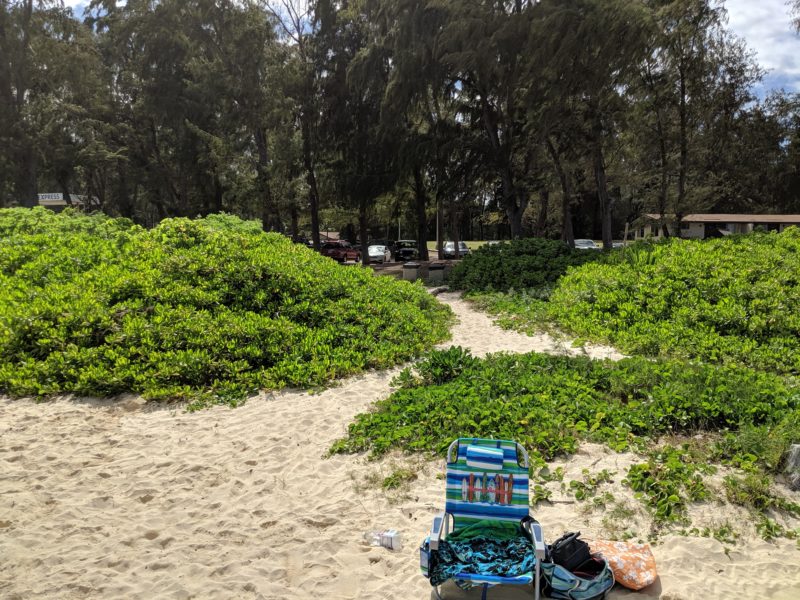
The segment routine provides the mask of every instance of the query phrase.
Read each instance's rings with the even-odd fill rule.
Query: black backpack
[[[604,600],[615,584],[613,573],[605,560],[592,556],[588,544],[579,538],[581,532],[570,532],[561,537],[548,547],[547,561],[542,564],[543,585],[542,591],[545,596],[556,599],[579,600]]]
[[[575,572],[592,558],[588,544],[579,538],[581,532],[571,532],[565,534],[559,538],[549,546],[549,561],[562,566],[571,572]]]

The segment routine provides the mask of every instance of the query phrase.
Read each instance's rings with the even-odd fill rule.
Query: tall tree
[[[342,198],[358,211],[359,233],[362,260],[366,266],[369,262],[368,246],[369,240],[368,216],[374,200],[394,187],[396,180],[396,169],[393,164],[396,125],[381,120],[381,105],[385,92],[390,66],[390,57],[386,47],[377,42],[374,24],[366,16],[363,3],[355,1],[338,10],[325,2],[317,3],[320,43],[327,60],[322,86],[326,102],[324,106],[328,156],[336,186]]]

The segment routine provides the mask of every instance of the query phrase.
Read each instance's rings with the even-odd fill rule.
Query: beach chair
[[[514,576],[493,575],[459,572],[451,578],[462,589],[482,587],[482,598],[486,599],[489,588],[498,585],[532,585],[534,599],[539,600],[541,575],[540,564],[546,557],[546,549],[541,528],[530,516],[528,480],[529,459],[526,450],[515,441],[461,438],[450,444],[447,455],[446,496],[445,511],[435,516],[432,529],[420,549],[420,564],[423,575],[430,579],[429,569],[437,559],[441,541],[463,528],[497,524],[507,528],[509,523],[519,524],[533,549],[535,560],[531,570]],[[437,598],[441,598],[439,586],[432,583]]]

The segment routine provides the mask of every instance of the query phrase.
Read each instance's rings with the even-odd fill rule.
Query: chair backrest
[[[453,442],[448,453],[447,471],[446,512],[454,517],[453,531],[480,520],[519,521],[529,514],[528,459],[524,449],[514,441],[462,438]]]

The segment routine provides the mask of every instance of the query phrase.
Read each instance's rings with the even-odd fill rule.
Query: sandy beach
[[[220,407],[189,414],[179,407],[148,406],[134,396],[123,401],[61,399],[39,404],[25,400],[0,399],[0,597],[10,599],[45,598],[103,598],[428,599],[431,588],[418,571],[418,546],[429,527],[432,514],[443,508],[442,463],[395,455],[373,462],[362,456],[325,456],[332,442],[343,436],[352,417],[388,395],[395,370],[354,377],[318,394],[295,391],[264,394],[235,409]],[[711,503],[694,510],[695,526],[717,523],[722,517],[742,520],[743,535],[731,550],[714,539],[668,535],[653,546],[661,580],[636,595],[617,589],[610,598],[638,597],[683,600],[714,598],[764,598],[783,600],[800,598],[800,552],[795,541],[765,542],[755,536],[744,512]],[[620,357],[611,348],[573,348],[548,336],[530,337],[500,329],[454,294],[441,295],[459,317],[450,343],[470,348],[475,355],[498,351],[584,352],[597,357]],[[604,535],[603,514],[590,512],[567,495],[555,492],[552,501],[536,510],[549,541],[571,529],[598,539]],[[634,457],[586,443],[575,457],[555,463],[564,467],[566,479],[579,478],[582,468],[611,469],[621,478]],[[388,495],[371,482],[408,463],[420,473],[407,490]],[[363,544],[364,531],[391,527],[401,530],[405,547],[395,552]],[[647,516],[639,510],[629,525],[647,531]],[[497,598],[524,597],[518,593],[490,595]]]

